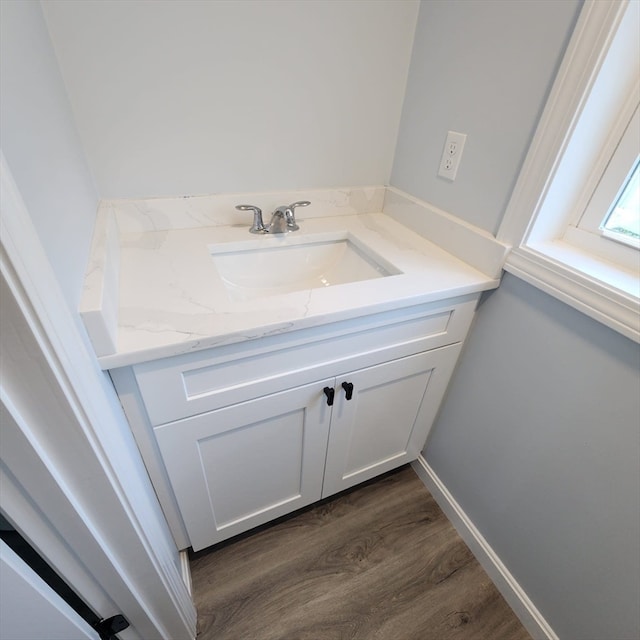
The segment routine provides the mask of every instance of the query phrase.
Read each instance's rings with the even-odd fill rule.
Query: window
[[[613,140],[618,141],[614,150],[609,154],[607,149],[607,166],[601,173],[597,173],[598,183],[594,186],[587,184],[585,188],[590,197],[583,211],[578,211],[579,217],[576,222],[568,225],[563,237],[566,241],[603,258],[627,268],[633,268],[637,263],[637,251],[640,247],[640,211],[638,207],[638,164],[640,141],[640,111],[636,104],[633,114],[623,132],[619,137],[616,131]],[[634,250],[622,248],[617,243],[621,243]]]
[[[637,159],[630,176],[623,186],[620,194],[599,228],[604,236],[640,249],[640,163]]]
[[[640,343],[640,253],[638,246],[640,219],[638,208],[638,158],[640,154],[640,35],[637,28],[640,17],[640,3],[634,1],[588,0],[584,5],[500,228],[498,239],[512,246],[505,269]]]

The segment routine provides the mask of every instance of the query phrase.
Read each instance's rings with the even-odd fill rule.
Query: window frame
[[[633,269],[638,263],[638,245],[618,239],[616,235],[601,228],[602,224],[624,189],[631,174],[637,165],[639,157],[640,125],[640,105],[636,103],[634,111],[623,133],[619,136],[616,130],[613,139],[615,147],[612,153],[607,154],[607,164],[605,170],[596,175],[597,183],[593,185],[594,179],[585,185],[585,193],[589,195],[588,203],[582,210],[578,210],[577,220],[571,220],[563,234],[563,240],[628,269]]]
[[[627,0],[587,0],[584,4],[496,238],[512,247],[505,264],[506,270],[640,343],[640,252],[632,248],[579,229],[578,223],[611,162],[640,100],[640,44],[636,28],[640,17],[639,3]],[[573,241],[576,236],[587,236],[587,244]],[[610,201],[598,221],[598,226],[607,212]],[[597,244],[610,248],[601,251]]]

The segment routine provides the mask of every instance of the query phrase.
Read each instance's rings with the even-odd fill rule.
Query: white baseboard
[[[470,549],[522,623],[535,640],[559,640],[556,634],[500,559],[428,463],[422,455],[412,465],[414,470]]]

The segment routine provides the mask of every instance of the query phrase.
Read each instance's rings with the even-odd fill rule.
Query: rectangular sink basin
[[[322,238],[302,237],[295,238],[291,235],[273,236],[238,243],[211,245],[209,249],[217,270],[230,298],[237,301],[261,298],[304,290],[327,287],[401,274],[399,270],[347,233],[328,238],[325,233]]]

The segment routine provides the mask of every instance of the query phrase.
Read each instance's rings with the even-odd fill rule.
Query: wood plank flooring
[[[191,564],[194,597],[198,612],[198,640],[530,640],[530,637],[411,468],[404,468],[358,487],[242,537],[192,555]]]

